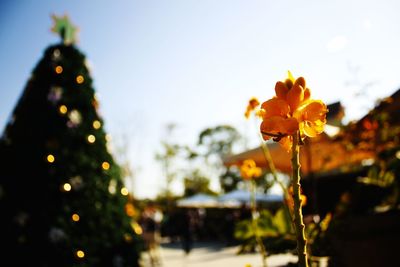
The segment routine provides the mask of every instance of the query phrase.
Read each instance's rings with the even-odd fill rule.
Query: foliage
[[[198,141],[198,145],[206,148],[203,154],[206,158],[210,157],[212,155],[216,155],[221,158],[226,155],[231,155],[233,147],[237,142],[241,140],[241,136],[235,128],[229,125],[220,125],[213,128],[208,128],[204,130],[200,133]]]
[[[256,224],[255,222],[256,227],[253,227],[251,219],[242,220],[236,224],[234,234],[235,238],[242,241],[239,253],[248,252],[254,250],[256,245],[256,235],[262,238],[265,245],[269,253],[282,253],[292,249],[295,247],[295,241],[291,224],[291,221],[283,207],[281,208],[274,214],[267,210],[260,211],[259,216],[255,218]]]
[[[200,170],[196,169],[189,174],[189,175],[184,178],[184,196],[191,196],[196,194],[199,193],[214,194],[210,188],[210,180],[202,174]]]
[[[238,170],[232,167],[228,168],[227,167],[225,171],[220,177],[220,184],[223,191],[224,192],[226,193],[234,190],[237,189],[239,184],[242,183],[242,179]]]
[[[329,233],[328,231],[332,218],[332,214],[328,213],[321,221],[317,222],[311,222],[306,225],[306,231],[309,251],[310,255],[317,256],[329,256],[331,252],[330,242],[328,237]]]
[[[166,179],[164,192],[168,199],[172,196],[171,185],[176,178],[178,174],[174,164],[177,160],[179,158],[182,147],[179,145],[174,143],[170,140],[172,132],[175,127],[176,126],[172,124],[167,126],[167,130],[166,139],[161,142],[162,151],[157,153],[155,157],[157,161],[161,163]]]

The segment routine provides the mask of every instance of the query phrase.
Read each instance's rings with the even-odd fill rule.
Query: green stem
[[[301,202],[300,193],[300,167],[299,154],[300,150],[299,145],[299,132],[297,132],[293,134],[292,155],[292,169],[293,173],[292,180],[293,191],[294,209],[294,223],[296,231],[297,247],[299,262],[299,267],[308,267],[307,255],[306,240],[304,229],[305,227],[303,220]]]
[[[252,225],[256,241],[260,251],[262,257],[263,267],[267,267],[267,253],[261,237],[259,236],[257,224],[257,217],[256,198],[255,200],[256,192],[256,184],[254,180],[251,180],[251,205],[252,221]]]

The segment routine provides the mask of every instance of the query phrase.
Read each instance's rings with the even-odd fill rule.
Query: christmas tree
[[[74,45],[76,28],[65,17],[54,17],[53,31],[62,36],[62,43],[48,47],[33,72],[6,127],[0,142],[0,209],[1,215],[0,242],[1,248],[0,266],[108,266],[138,266],[140,252],[139,239],[132,226],[132,205],[128,199],[128,192],[123,184],[120,169],[109,152],[108,136],[103,129],[103,121],[98,111],[98,104],[85,57]]]

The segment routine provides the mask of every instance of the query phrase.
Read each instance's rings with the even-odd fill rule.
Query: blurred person
[[[142,234],[145,246],[145,249],[148,253],[151,264],[153,266],[161,265],[161,259],[159,253],[159,239],[158,222],[160,218],[160,214],[156,212],[154,208],[148,206],[142,213],[139,223],[141,225],[143,233]]]
[[[183,249],[186,255],[188,255],[191,251],[193,247],[194,235],[198,217],[196,211],[197,210],[189,209],[185,209],[183,213],[182,219],[181,222],[182,225],[180,233],[181,233],[181,240]]]

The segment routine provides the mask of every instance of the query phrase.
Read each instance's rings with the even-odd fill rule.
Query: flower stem
[[[300,190],[300,167],[299,154],[300,150],[299,145],[299,133],[297,132],[293,134],[292,157],[292,169],[293,173],[292,178],[293,193],[294,207],[294,222],[296,233],[297,247],[299,262],[299,267],[308,267],[307,254],[306,243],[306,239],[304,230],[305,226],[303,222],[302,209],[301,205]]]
[[[252,225],[256,241],[260,251],[262,257],[263,267],[267,267],[267,253],[261,237],[260,238],[259,233],[257,225],[257,217],[256,198],[255,200],[256,194],[256,184],[254,180],[252,180],[251,183],[251,203]]]

